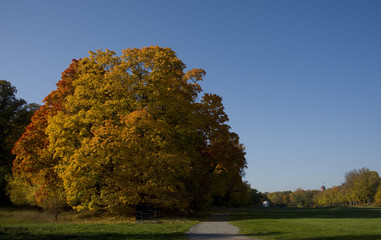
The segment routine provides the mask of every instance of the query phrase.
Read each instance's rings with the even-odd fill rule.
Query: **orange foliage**
[[[47,208],[62,206],[63,202],[78,210],[88,209],[92,210],[103,209],[111,211],[122,208],[143,205],[176,209],[183,211],[212,203],[214,198],[228,196],[239,185],[243,184],[241,176],[246,165],[244,147],[239,142],[238,135],[231,132],[227,123],[228,117],[224,111],[221,97],[214,94],[204,94],[201,101],[197,102],[198,97],[202,90],[198,83],[206,73],[203,69],[194,69],[184,73],[185,65],[170,48],[148,47],[140,49],[125,49],[118,58],[112,50],[90,52],[90,56],[81,60],[74,60],[62,75],[56,89],[45,98],[45,104],[35,114],[27,130],[15,145],[13,152],[16,156],[13,167],[14,176],[16,180],[24,179],[28,183],[33,194],[37,205]]]

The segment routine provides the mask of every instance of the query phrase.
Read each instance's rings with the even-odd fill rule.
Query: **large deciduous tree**
[[[232,195],[243,183],[241,178],[246,164],[244,148],[239,141],[238,135],[232,132],[227,124],[228,119],[222,104],[222,98],[214,94],[198,95],[203,91],[198,83],[206,72],[201,69],[194,69],[184,73],[185,65],[170,48],[147,47],[140,49],[125,49],[119,57],[111,50],[90,52],[90,56],[73,62],[63,74],[54,91],[46,97],[45,104],[36,112],[26,132],[19,140],[14,149],[16,156],[13,167],[14,177],[10,185],[11,198],[16,202],[28,201],[43,207],[50,208],[66,204],[78,210],[88,209],[93,210],[102,209],[112,211],[123,208],[143,205],[184,211],[212,203],[215,198]]]

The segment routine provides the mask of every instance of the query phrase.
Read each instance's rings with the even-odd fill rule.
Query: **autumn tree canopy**
[[[74,60],[63,73],[56,90],[52,91],[44,100],[45,104],[35,113],[27,130],[15,145],[13,152],[16,156],[13,165],[13,179],[10,183],[10,197],[16,203],[34,204],[47,208],[67,205],[80,211],[86,209],[95,210],[100,209],[112,211],[123,208],[144,205],[185,211],[213,203],[214,199],[229,196],[240,196],[234,193],[243,183],[241,178],[246,164],[244,148],[237,134],[231,132],[220,96],[208,93],[201,95],[202,90],[199,84],[205,74],[203,69],[195,69],[185,72],[185,65],[171,49],[154,46],[137,49],[124,49],[120,57],[110,50],[90,52],[90,56],[79,60]]]
[[[377,191],[377,187],[380,185],[381,179],[376,171],[371,171],[367,168],[363,168],[361,169],[354,169],[346,173],[345,176],[344,190],[345,190],[349,201],[354,204],[357,203],[364,203],[369,202],[367,203],[373,202],[373,199]]]

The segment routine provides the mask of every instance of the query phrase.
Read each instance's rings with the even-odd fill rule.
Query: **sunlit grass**
[[[240,227],[242,233],[264,239],[311,239],[315,240],[322,239],[322,240],[335,239],[343,240],[349,239],[364,240],[381,239],[381,208],[317,208],[313,209],[287,208],[249,208],[236,210],[231,216],[231,223]]]

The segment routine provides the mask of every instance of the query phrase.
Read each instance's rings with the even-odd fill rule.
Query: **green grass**
[[[194,220],[178,219],[172,219],[162,220],[155,222],[146,222],[136,223],[130,219],[118,217],[84,217],[78,214],[68,213],[62,214],[57,222],[52,215],[31,210],[16,210],[0,209],[0,239],[26,239],[35,240],[39,239],[44,240],[56,239],[60,240],[65,239],[185,239],[185,232],[193,225],[198,222]]]
[[[340,240],[370,240],[381,239],[381,208],[286,208],[246,208],[244,209],[234,209],[231,218],[231,223],[241,229],[241,233],[251,236],[263,239],[280,239],[284,240],[289,239],[298,240],[302,239],[317,240],[331,240],[335,239]]]
[[[316,208],[312,209],[304,208],[241,208],[231,210],[231,223],[239,227],[243,234],[264,239],[280,239],[285,240],[289,239],[298,240],[302,239],[317,240],[330,240],[334,239],[343,240],[351,239],[362,240],[370,240],[381,239],[381,208]],[[167,219],[156,222],[148,222],[136,223],[131,219],[121,217],[103,216],[97,216],[67,212],[60,215],[57,222],[53,215],[32,210],[0,209],[0,239],[26,239],[35,240],[40,239],[45,240],[56,239],[60,240],[69,239],[186,239],[185,232],[199,221],[191,219]],[[221,212],[227,209],[216,209]]]

